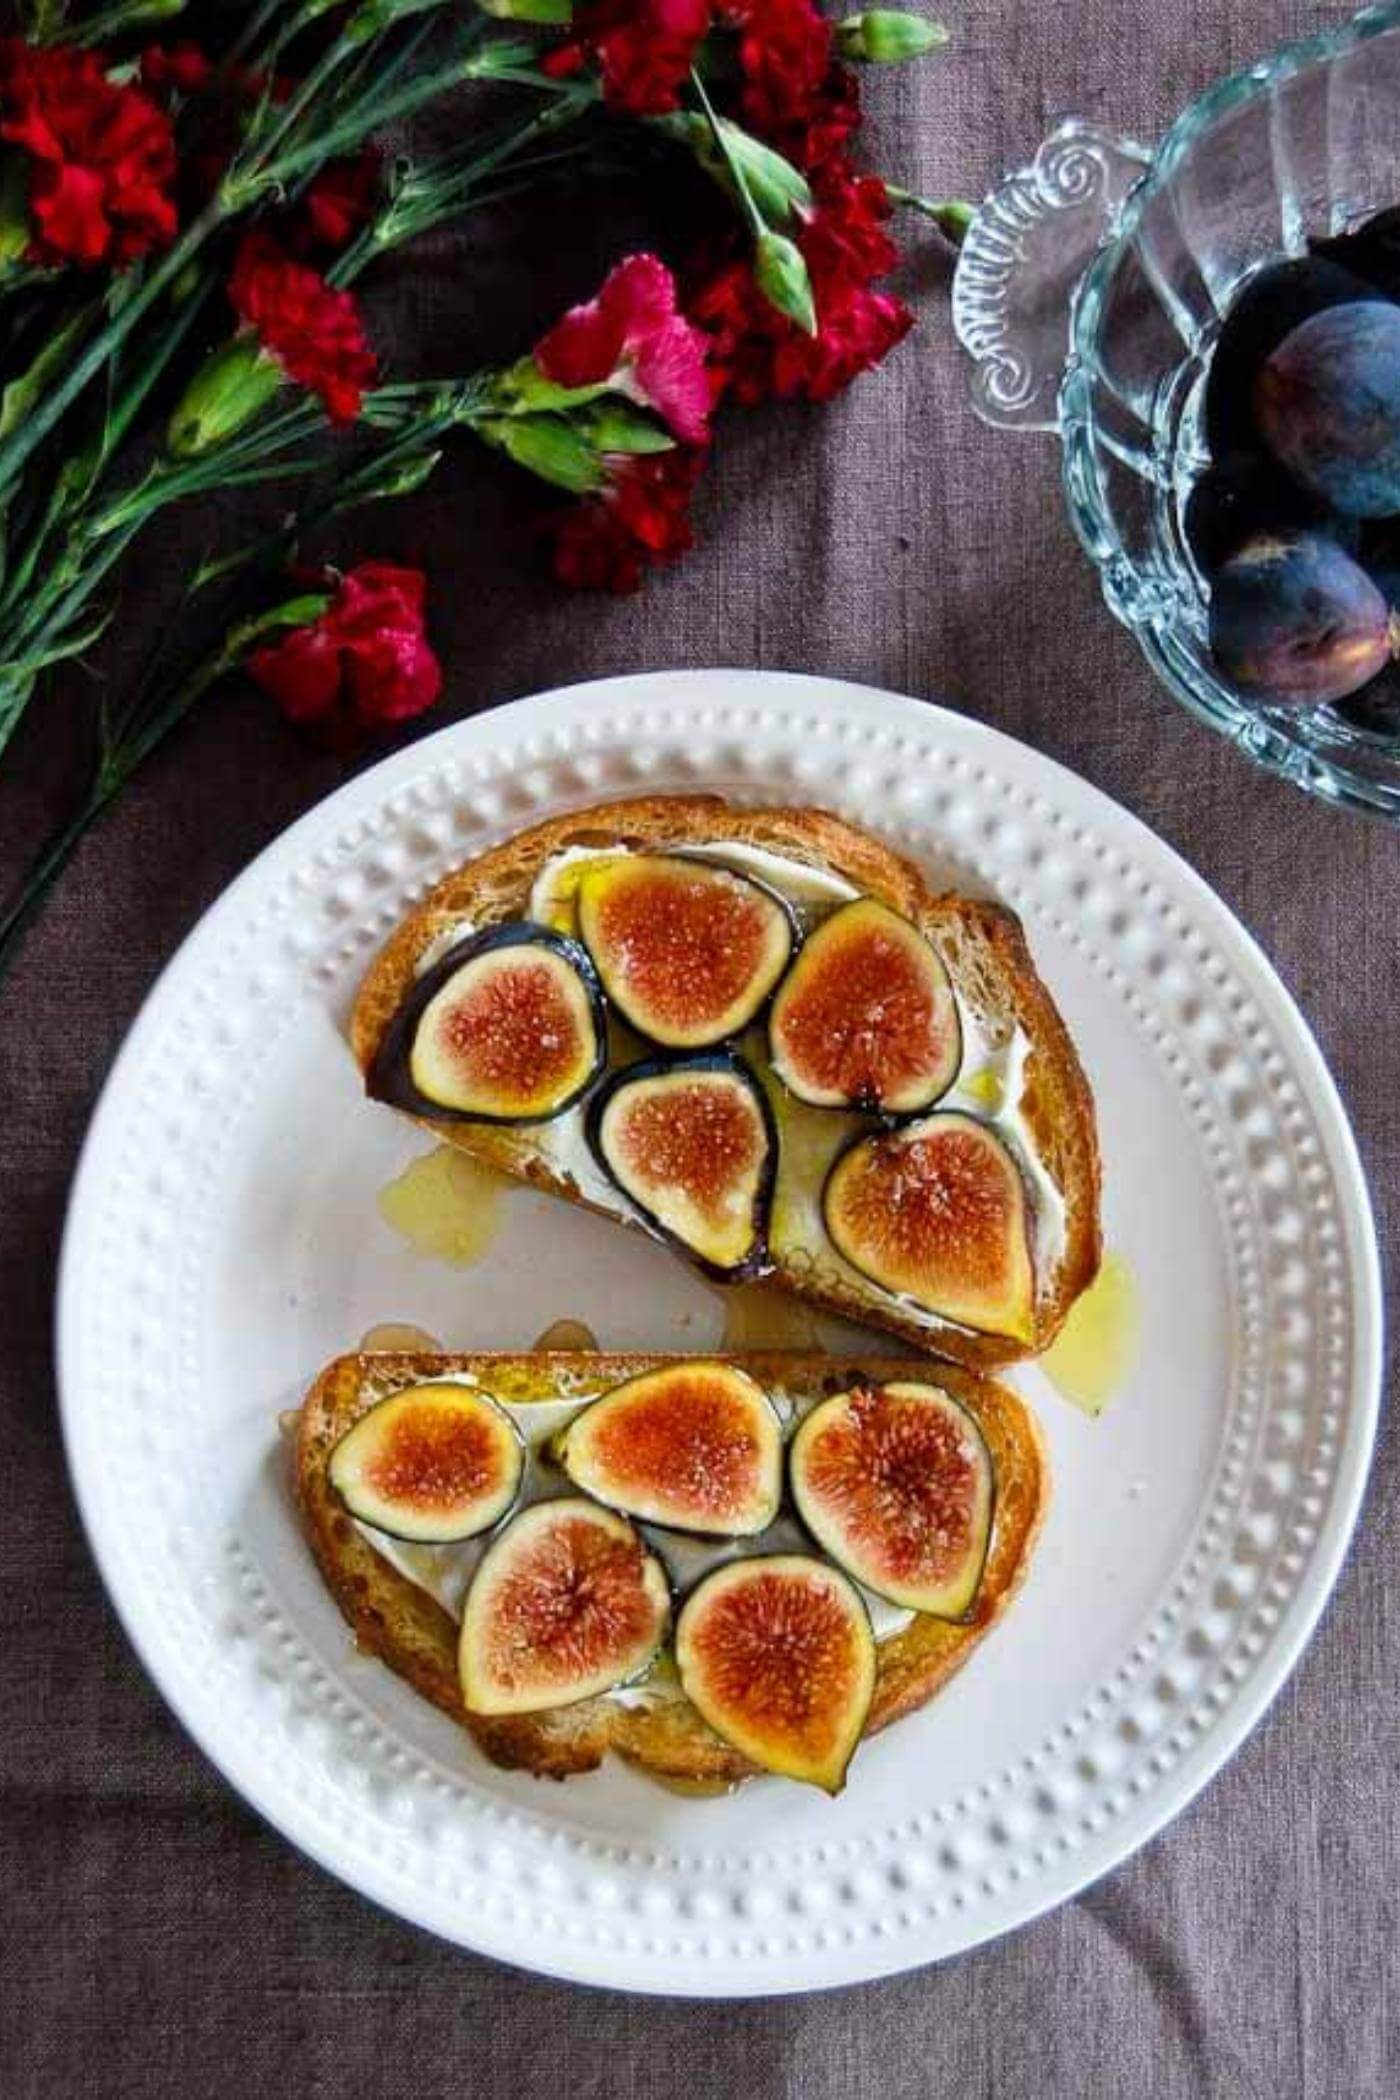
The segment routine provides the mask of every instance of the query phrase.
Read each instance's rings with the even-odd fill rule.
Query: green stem
[[[535,140],[545,137],[572,121],[594,100],[589,93],[575,93],[561,99],[502,136],[487,150],[464,157],[454,154],[409,175],[399,193],[389,198],[373,220],[358,235],[326,274],[336,287],[351,284],[380,254],[404,241],[418,236],[479,201],[476,190],[483,179]]]
[[[185,0],[114,0],[114,4],[102,8],[94,15],[59,31],[51,40],[55,44],[69,43],[86,46],[100,43],[103,39],[139,27],[174,18],[185,12]]]
[[[975,208],[969,203],[959,200],[932,200],[924,198],[899,185],[887,182],[884,186],[891,201],[901,208],[912,210],[931,221],[953,245],[960,246],[975,215]]]
[[[760,239],[768,228],[753,198],[746,175],[734,152],[711,102],[699,70],[692,66],[691,82],[716,146],[724,161],[752,234]]]
[[[18,471],[67,410],[103,368],[164,291],[192,261],[221,222],[224,212],[217,200],[202,211],[96,337],[76,359],[65,376],[36,405],[21,426],[0,443],[0,493],[11,483]]]
[[[373,105],[331,126],[313,140],[262,166],[254,175],[226,182],[225,191],[237,208],[295,180],[304,170],[353,151],[372,133],[402,121],[469,77],[461,59],[421,76],[414,82],[388,95],[373,97]]]
[[[0,918],[0,974],[7,969],[22,936],[75,853],[85,835],[117,789],[115,785],[104,791],[98,777],[72,817],[54,834],[35,860],[12,906]]]

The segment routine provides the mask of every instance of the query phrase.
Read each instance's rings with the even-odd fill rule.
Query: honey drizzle
[[[444,1144],[415,1160],[379,1192],[378,1208],[383,1221],[421,1255],[464,1269],[482,1260],[493,1243],[500,1223],[501,1195],[510,1182],[492,1168]]]
[[[1140,1338],[1140,1307],[1136,1279],[1122,1256],[1109,1252],[1104,1258],[1096,1280],[1074,1305],[1057,1339],[1038,1361],[1040,1369],[1064,1398],[1093,1418],[1098,1416],[1126,1383],[1136,1361]]]

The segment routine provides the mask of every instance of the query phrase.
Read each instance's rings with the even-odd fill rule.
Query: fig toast
[[[503,1403],[534,1453],[519,1511],[485,1542],[486,1554],[524,1518],[536,1519],[572,1482],[539,1453],[557,1453],[561,1420],[578,1422],[588,1406],[671,1366],[687,1375],[697,1360],[666,1355],[533,1352],[345,1355],[323,1370],[301,1407],[295,1435],[295,1484],[301,1520],[315,1559],[356,1640],[469,1732],[495,1764],[558,1778],[595,1769],[610,1750],[661,1780],[701,1789],[730,1787],[764,1768],[703,1719],[668,1661],[674,1644],[640,1683],[541,1710],[479,1713],[464,1704],[460,1589],[452,1609],[441,1594],[441,1574],[425,1576],[413,1554],[355,1519],[332,1478],[332,1455],[381,1403],[448,1382]],[[937,1378],[936,1397],[964,1420],[990,1465],[985,1528],[979,1541],[975,1584],[958,1619],[887,1610],[883,1625],[872,1615],[873,1683],[854,1734],[863,1738],[929,1702],[1000,1619],[1024,1580],[1048,1501],[1047,1465],[1038,1424],[1014,1391],[961,1369],[902,1359],[848,1360],[809,1352],[767,1352],[709,1360],[711,1368],[761,1389],[785,1409],[786,1433],[847,1395],[911,1391],[910,1382]],[[715,1566],[676,1556],[680,1533],[643,1525],[647,1546],[662,1562],[683,1613],[712,1575],[779,1566],[774,1558],[735,1559],[732,1541],[708,1542]],[[746,1554],[791,1554],[794,1540],[808,1570],[827,1557],[785,1512],[767,1532],[740,1542]],[[570,1503],[617,1525],[611,1511],[585,1496]],[[476,1558],[466,1579],[468,1601],[483,1560]]]
[[[524,830],[443,879],[393,933],[365,975],[350,1019],[349,1038],[370,1092],[407,1111],[438,1138],[509,1174],[679,1244],[719,1278],[762,1275],[829,1312],[885,1329],[903,1343],[979,1369],[1041,1352],[1098,1269],[1100,1173],[1093,1098],[1065,1024],[1037,973],[1018,919],[996,902],[933,890],[917,867],[859,829],[817,808],[742,809],[714,796],[657,796],[593,806]],[[674,1183],[675,1144],[639,1158],[637,1137],[682,1108],[696,1120],[698,1174],[728,1147],[754,1147],[740,1230],[730,1197],[722,1236]],[[639,990],[625,966],[669,928],[683,967]],[[478,1021],[476,1092],[455,1090],[470,1000]],[[511,1115],[509,1063],[522,1047],[555,1065],[532,1071]],[[512,1015],[505,996],[532,957],[532,1005]],[[754,962],[748,983],[732,966],[749,941]],[[627,937],[604,941],[608,912]],[[927,1041],[903,1023],[916,1013]]]

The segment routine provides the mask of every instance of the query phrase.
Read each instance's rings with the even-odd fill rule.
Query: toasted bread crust
[[[576,1388],[581,1373],[595,1391],[678,1359],[664,1354],[362,1354],[339,1357],[320,1374],[299,1412],[295,1453],[296,1490],[303,1526],[321,1571],[361,1649],[374,1654],[450,1717],[466,1726],[494,1763],[557,1778],[596,1768],[611,1750],[661,1779],[726,1786],[753,1776],[757,1768],[720,1740],[679,1690],[663,1704],[632,1707],[603,1696],[545,1713],[494,1718],[469,1714],[461,1702],[457,1665],[458,1624],[441,1605],[378,1554],[352,1521],[328,1482],[328,1461],[335,1444],[372,1405],[396,1390],[443,1376],[473,1374],[488,1389],[537,1376],[555,1390]],[[969,1620],[958,1625],[922,1616],[880,1645],[875,1698],[865,1732],[869,1735],[923,1705],[947,1682],[1003,1614],[1024,1579],[1049,1496],[1047,1462],[1038,1424],[1015,1392],[962,1370],[902,1359],[840,1359],[817,1353],[766,1352],[729,1357],[763,1384],[781,1384],[793,1394],[820,1394],[858,1375],[880,1381],[934,1378],[974,1415],[989,1446],[997,1478],[993,1533],[979,1591]]]
[[[659,796],[601,804],[533,826],[444,878],[392,934],[363,980],[348,1027],[353,1053],[366,1073],[394,1015],[413,984],[419,957],[455,922],[467,917],[478,925],[524,915],[535,876],[547,860],[570,847],[622,845],[648,850],[732,839],[837,873],[918,925],[937,946],[961,999],[975,1012],[1019,1025],[1029,1043],[1021,1108],[1042,1160],[1065,1201],[1065,1243],[1052,1273],[1038,1276],[1034,1337],[1029,1343],[908,1316],[892,1298],[831,1271],[815,1276],[779,1263],[771,1280],[833,1314],[879,1326],[911,1346],[976,1367],[992,1367],[1046,1349],[1100,1265],[1100,1165],[1092,1095],[1064,1022],[1035,969],[1019,920],[998,904],[931,889],[916,865],[830,813],[812,808],[741,809],[715,796]],[[595,1209],[533,1146],[529,1131],[419,1119],[436,1137],[519,1178]]]

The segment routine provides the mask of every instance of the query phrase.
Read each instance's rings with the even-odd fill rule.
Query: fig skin
[[[835,1251],[872,1284],[959,1326],[1028,1343],[1035,1341],[1035,1276],[1029,1241],[1029,1203],[1019,1167],[991,1127],[961,1113],[943,1111],[891,1130],[857,1138],[834,1162],[823,1192],[823,1221]]]
[[[774,1071],[788,1091],[811,1106],[897,1115],[924,1112],[954,1083],[961,1060],[961,1025],[952,984],[941,958],[920,930],[878,901],[863,897],[839,908],[810,935],[774,999],[769,1021],[770,1057]]]
[[[790,1447],[790,1480],[798,1513],[821,1549],[865,1588],[907,1609],[955,1622],[965,1620],[973,1606],[989,1548],[994,1498],[994,1474],[990,1455],[976,1422],[951,1396],[932,1384],[856,1385],[823,1401],[803,1418]]]
[[[719,1283],[749,1281],[770,1272],[767,1233],[778,1155],[777,1129],[766,1094],[749,1065],[737,1055],[720,1052],[687,1058],[647,1060],[624,1068],[610,1078],[589,1103],[586,1126],[590,1146],[604,1172],[637,1209],[648,1229],[660,1240],[684,1254],[706,1274]],[[691,1074],[703,1080],[714,1073],[744,1088],[755,1109],[764,1149],[752,1202],[752,1233],[747,1252],[733,1264],[717,1261],[666,1223],[625,1179],[608,1156],[608,1118],[613,1104],[636,1084]]]
[[[1228,677],[1245,691],[1273,703],[1311,705],[1341,699],[1368,683],[1391,659],[1395,632],[1386,600],[1359,564],[1327,538],[1307,533],[1256,539],[1225,563],[1212,585],[1209,630],[1212,653]]]
[[[491,1715],[539,1712],[578,1703],[637,1678],[650,1666],[668,1631],[672,1598],[665,1570],[627,1519],[578,1496],[533,1503],[512,1519],[487,1547],[467,1592],[458,1649],[462,1698],[469,1712]]]
[[[1267,359],[1296,327],[1316,314],[1372,296],[1365,281],[1341,265],[1341,260],[1315,255],[1283,261],[1260,270],[1237,295],[1225,317],[1213,349],[1205,386],[1204,422],[1207,441],[1215,458],[1256,447],[1259,441],[1253,402],[1253,384]]]
[[[1319,258],[1346,270],[1389,298],[1400,298],[1400,208],[1391,206],[1374,215],[1349,233],[1310,243],[1312,253]]]
[[[813,1558],[792,1554],[745,1558],[716,1568],[687,1596],[676,1625],[676,1659],[682,1687],[707,1724],[742,1754],[774,1774],[817,1785],[832,1796],[840,1791],[870,1710],[876,1679],[876,1647],[866,1607],[854,1585],[838,1569]]]
[[[607,1059],[606,1017],[602,992],[590,958],[580,943],[525,920],[490,927],[464,937],[417,979],[387,1027],[365,1076],[368,1096],[435,1122],[461,1122],[499,1125],[536,1125],[554,1120],[585,1097],[600,1077]],[[426,1009],[458,972],[478,957],[514,948],[542,948],[566,963],[580,981],[585,994],[592,1045],[586,1071],[545,1111],[515,1115],[484,1113],[445,1106],[422,1092],[412,1078],[411,1061],[418,1028]]]
[[[782,1424],[763,1387],[735,1365],[697,1359],[643,1373],[590,1403],[556,1437],[551,1453],[581,1491],[639,1521],[686,1533],[715,1537],[753,1536],[773,1522],[781,1502],[783,1462]]]
[[[336,1444],[328,1463],[328,1480],[351,1514],[388,1535],[420,1543],[452,1543],[479,1535],[497,1523],[516,1501],[523,1478],[524,1443],[511,1419],[486,1392],[452,1383],[429,1383],[400,1390],[369,1409]]]
[[[1400,511],[1400,307],[1384,299],[1370,298],[1317,313],[1293,330],[1266,360],[1253,385],[1254,420],[1271,453],[1295,479],[1344,514],[1376,518]]]
[[[609,1000],[636,1031],[667,1051],[707,1049],[738,1035],[764,1006],[797,948],[797,924],[784,899],[746,875],[679,854],[621,856],[582,876],[578,899],[579,930]]]

